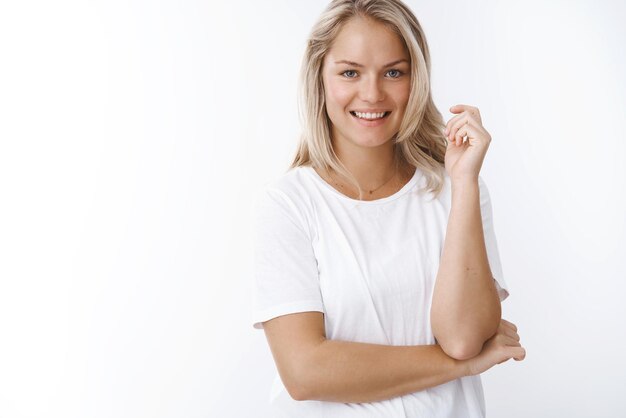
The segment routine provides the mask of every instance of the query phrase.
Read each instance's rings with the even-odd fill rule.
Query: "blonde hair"
[[[310,32],[302,62],[299,82],[298,109],[302,130],[296,154],[288,170],[300,166],[313,166],[327,173],[331,168],[351,181],[362,197],[360,188],[356,180],[337,157],[332,147],[330,131],[331,122],[326,111],[322,73],[323,61],[334,40],[345,23],[353,17],[370,18],[381,23],[399,35],[409,53],[411,66],[410,95],[398,133],[393,138],[396,157],[413,167],[421,169],[426,180],[425,188],[437,196],[442,189],[444,178],[444,158],[448,140],[443,133],[444,124],[442,116],[435,106],[430,93],[430,54],[424,33],[416,18],[409,8],[399,0],[333,0],[322,13]]]

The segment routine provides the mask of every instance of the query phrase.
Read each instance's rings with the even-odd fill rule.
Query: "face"
[[[354,18],[345,23],[324,59],[322,74],[327,112],[331,122],[331,136],[334,142],[338,141],[364,147],[376,147],[386,143],[398,132],[408,100],[410,91],[410,61],[400,37],[382,24],[371,19]],[[379,113],[372,115],[358,114],[354,112]],[[384,116],[379,119],[379,115],[384,112]]]

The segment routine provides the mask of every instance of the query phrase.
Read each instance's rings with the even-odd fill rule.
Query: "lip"
[[[366,120],[359,118],[351,113],[349,112],[350,116],[358,123],[363,126],[370,127],[377,127],[382,125],[386,123],[386,122],[389,118],[391,113],[390,111],[385,111],[390,113],[387,114],[387,115],[382,118],[371,121]],[[368,112],[370,113],[377,113],[375,112]]]
[[[352,109],[351,112],[353,111],[361,113],[374,113],[387,112],[391,112],[390,110],[386,109]]]

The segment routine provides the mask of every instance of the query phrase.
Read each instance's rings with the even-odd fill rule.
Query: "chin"
[[[387,143],[392,140],[394,134],[385,135],[381,138],[381,136],[371,137],[371,139],[360,137],[356,134],[351,137],[359,139],[350,141],[360,146],[373,148],[381,146]]]

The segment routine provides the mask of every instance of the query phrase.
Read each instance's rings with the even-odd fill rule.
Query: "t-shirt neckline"
[[[312,166],[301,166],[306,172],[326,189],[343,200],[351,203],[365,205],[373,205],[385,203],[396,199],[400,197],[410,190],[416,183],[419,176],[419,170],[416,168],[411,178],[403,187],[393,194],[379,199],[371,200],[358,200],[347,196],[337,190],[329,184],[316,172]]]

